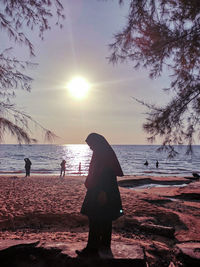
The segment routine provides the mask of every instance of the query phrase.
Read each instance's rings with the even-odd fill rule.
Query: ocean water
[[[92,152],[88,146],[83,144],[67,145],[12,145],[0,144],[0,173],[24,173],[24,158],[27,157],[32,161],[31,173],[59,174],[60,170],[60,164],[63,158],[66,160],[66,174],[73,175],[81,174],[82,175],[87,175]],[[168,154],[165,152],[156,152],[158,146],[150,145],[112,145],[113,148],[116,153],[125,175],[146,175],[165,176],[169,175],[178,176],[191,176],[192,172],[200,172],[200,146],[194,146],[194,153],[189,156],[185,155],[186,150],[186,146],[178,146],[176,148],[179,153],[174,159],[168,159]],[[144,162],[148,159],[149,165],[145,167]],[[156,169],[156,160],[159,160],[159,167]],[[81,161],[81,173],[79,173],[79,164]]]

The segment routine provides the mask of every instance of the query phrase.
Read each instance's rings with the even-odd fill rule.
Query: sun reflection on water
[[[62,146],[62,158],[66,160],[66,173],[72,173],[71,170],[74,170],[74,174],[83,174],[83,175],[87,174],[91,157],[92,153],[92,152],[87,145],[81,144],[74,144],[72,145],[68,144]],[[81,163],[81,167],[80,165]]]

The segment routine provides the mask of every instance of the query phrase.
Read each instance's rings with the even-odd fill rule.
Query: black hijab
[[[112,171],[115,175],[116,176],[123,176],[123,172],[120,165],[115,153],[110,145],[107,141],[102,135],[96,133],[92,133],[87,136],[86,142],[90,147],[93,151],[92,159],[91,160],[90,164],[89,171],[85,184],[87,188],[89,187],[93,187],[96,183],[97,180],[101,178],[101,174],[102,174],[104,170],[108,169]]]

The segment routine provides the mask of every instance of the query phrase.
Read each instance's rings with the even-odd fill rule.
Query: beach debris
[[[192,174],[194,178],[199,179],[200,177],[200,175],[197,173],[193,172]]]
[[[170,226],[157,225],[152,223],[142,223],[140,226],[140,228],[144,231],[148,231],[146,232],[155,234],[159,235],[164,236],[171,238],[174,238],[175,228]]]

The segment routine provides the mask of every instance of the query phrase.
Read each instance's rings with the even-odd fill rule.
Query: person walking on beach
[[[99,252],[112,258],[111,244],[112,226],[112,221],[123,215],[122,204],[117,182],[116,176],[124,176],[120,165],[115,153],[107,141],[103,136],[96,133],[92,133],[87,137],[86,141],[93,153],[89,168],[89,172],[85,182],[85,187],[87,188],[87,192],[81,208],[81,213],[89,217],[89,229],[87,245],[83,250],[75,250],[79,257],[88,257],[92,256],[97,257],[99,256]]]
[[[146,161],[144,164],[146,166],[150,165],[149,164],[147,160]]]
[[[61,167],[60,176],[61,178],[63,173],[63,178],[65,176],[66,162],[67,161],[63,160],[62,161],[60,165]]]
[[[32,163],[31,162],[29,158],[24,158],[25,164],[25,168],[26,174],[25,178],[26,177],[30,176],[30,171]]]

